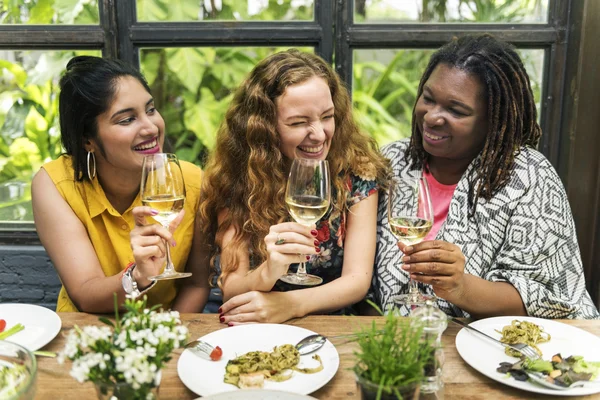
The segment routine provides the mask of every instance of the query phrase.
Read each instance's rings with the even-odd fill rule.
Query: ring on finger
[[[281,245],[285,243],[285,239],[281,238],[280,233],[277,234],[277,239],[275,243],[277,245]]]

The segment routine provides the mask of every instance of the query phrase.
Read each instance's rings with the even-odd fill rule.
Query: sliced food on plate
[[[302,373],[315,373],[323,370],[323,365],[319,356],[315,354],[312,358],[318,362],[318,366],[309,368],[299,368],[300,355],[297,349],[292,344],[286,344],[279,346],[275,346],[271,352],[259,351],[251,351],[228,361],[224,378],[224,382],[235,385],[240,388],[262,388],[265,380],[269,380],[278,382],[285,381],[291,378],[295,370]]]

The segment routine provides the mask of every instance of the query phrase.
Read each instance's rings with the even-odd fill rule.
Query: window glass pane
[[[56,158],[61,152],[60,136],[58,116],[58,81],[69,59],[76,54],[87,54],[101,56],[100,51],[24,51],[2,50],[0,54],[0,229],[16,222],[33,222],[30,199],[30,181],[42,164]]]
[[[429,22],[433,23],[452,22],[460,22],[513,23],[546,23],[548,14],[548,0],[412,0],[408,1],[388,0],[355,0],[354,18],[357,23],[384,23]]]
[[[239,48],[231,47],[203,47],[193,48],[141,49],[141,69],[150,84],[157,108],[165,120],[168,141],[172,148],[168,150],[175,152],[179,158],[202,165],[208,152],[214,147],[216,133],[233,96],[235,90],[258,62],[269,55],[286,48],[248,47]],[[314,52],[314,48],[299,48],[303,51]]]
[[[26,1],[0,1],[0,24],[27,24],[31,25],[38,24],[99,24],[99,17],[98,0],[66,0],[58,1],[36,0],[30,0]]]
[[[412,50],[403,49],[399,50],[354,50],[353,81],[353,99],[355,115],[363,131],[371,135],[382,146],[392,141],[408,137],[411,133],[411,124],[412,112],[420,79],[434,50]],[[544,59],[544,50],[518,50],[530,77],[538,112],[538,121],[540,120],[541,94]]]
[[[246,21],[250,20],[275,21],[314,20],[314,0],[179,0],[175,3],[171,0],[136,0],[137,8],[137,17],[139,21],[200,21],[204,20],[213,21]]]

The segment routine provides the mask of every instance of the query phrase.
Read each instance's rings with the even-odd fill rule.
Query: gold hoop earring
[[[87,171],[89,179],[92,180],[95,178],[96,174],[96,162],[94,153],[90,151],[88,151],[87,158]],[[92,160],[93,164],[93,175],[91,172],[92,168],[90,168],[90,160]]]

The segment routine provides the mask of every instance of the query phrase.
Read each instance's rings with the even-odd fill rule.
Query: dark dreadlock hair
[[[433,54],[419,84],[417,102],[423,92],[423,87],[436,67],[441,63],[461,70],[479,78],[483,85],[484,93],[483,98],[487,100],[488,130],[484,147],[468,175],[469,187],[468,199],[470,211],[469,216],[473,216],[479,198],[489,199],[508,182],[510,174],[514,166],[514,160],[522,146],[536,147],[541,136],[541,129],[537,121],[537,113],[529,78],[519,56],[512,45],[499,40],[488,34],[472,36],[466,36],[453,40],[442,47]],[[415,113],[416,103],[413,109],[412,132],[410,143],[404,157],[413,170],[423,168],[428,156],[422,145],[422,128],[417,122]]]

